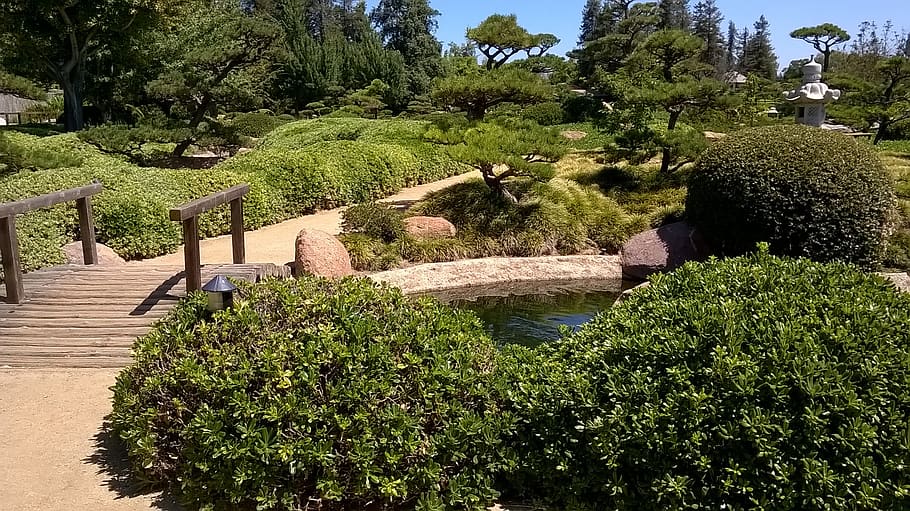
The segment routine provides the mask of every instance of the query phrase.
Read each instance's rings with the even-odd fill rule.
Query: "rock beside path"
[[[651,275],[659,272],[672,271],[689,260],[701,261],[706,259],[710,252],[704,239],[691,225],[685,222],[678,222],[637,234],[624,244],[622,248],[622,264],[624,277],[639,280],[645,280]]]
[[[350,256],[343,244],[333,235],[327,232],[314,229],[302,229],[297,236],[295,246],[295,260],[294,265],[297,276],[306,274],[332,278],[338,278],[354,274]]]
[[[906,292],[910,292],[910,274],[906,273],[882,273],[881,275],[892,282],[900,291]]]
[[[406,232],[412,236],[419,239],[442,238],[450,238],[455,237],[457,230],[453,224],[444,218],[440,217],[421,216],[407,217],[404,221]]]
[[[96,246],[98,266],[113,266],[126,264],[126,261],[121,257],[112,249],[102,244],[98,243]],[[80,265],[84,264],[82,241],[76,241],[63,246],[62,251],[66,259],[67,264]]]

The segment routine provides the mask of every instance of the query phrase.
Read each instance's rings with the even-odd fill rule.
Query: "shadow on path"
[[[94,437],[94,452],[82,461],[98,467],[98,474],[104,475],[104,485],[116,495],[116,499],[133,498],[150,495],[152,508],[164,511],[184,511],[174,496],[167,492],[155,487],[133,475],[125,447],[122,442],[113,431],[109,422],[105,421],[98,432]]]

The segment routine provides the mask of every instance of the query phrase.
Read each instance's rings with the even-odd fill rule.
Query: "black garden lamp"
[[[212,313],[232,308],[234,293],[238,288],[225,277],[221,275],[217,275],[201,289],[207,293],[208,301],[207,310]]]

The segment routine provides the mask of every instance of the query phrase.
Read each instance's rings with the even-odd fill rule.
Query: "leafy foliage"
[[[47,95],[44,89],[37,85],[29,79],[2,71],[0,71],[0,92],[10,94],[29,99],[42,101],[46,99]]]
[[[286,123],[286,121],[277,116],[264,112],[251,112],[238,114],[231,119],[229,125],[237,134],[255,138],[261,138],[276,128]]]
[[[449,308],[431,299],[414,300],[364,279],[333,282],[308,278],[243,287],[234,308],[207,318],[203,295],[193,295],[151,333],[136,342],[134,364],[119,375],[114,390],[113,425],[127,445],[134,467],[151,480],[168,483],[193,505],[270,509],[300,509],[316,502],[331,508],[483,509],[496,494],[492,484],[495,474],[515,464],[501,437],[512,426],[512,416],[505,411],[497,377],[495,347],[474,315]]]
[[[521,118],[528,120],[533,121],[542,126],[552,126],[562,124],[565,116],[561,104],[556,102],[546,102],[528,106],[521,111]]]
[[[846,261],[869,267],[880,262],[885,238],[891,227],[894,202],[894,192],[888,175],[873,150],[843,135],[809,127],[794,125],[748,129],[732,135],[710,147],[699,160],[689,182],[686,210],[691,221],[725,254],[739,254],[752,249],[758,241],[768,241],[773,253],[807,257],[821,261]]]
[[[758,510],[901,509],[908,505],[910,393],[905,383],[910,376],[909,296],[898,293],[884,279],[842,264],[818,264],[805,259],[777,259],[764,251],[746,257],[688,264],[676,272],[654,278],[649,288],[635,292],[626,302],[607,310],[575,334],[532,351],[512,348],[518,362],[499,365],[516,371],[510,397],[521,419],[516,442],[522,462],[513,483],[526,496],[537,496],[567,507],[587,509],[754,509]]]
[[[342,214],[343,221],[342,230],[346,233],[361,233],[369,237],[378,239],[384,242],[389,243],[401,237],[405,231],[403,215],[398,211],[391,208],[387,205],[375,203],[364,203],[349,207]]]

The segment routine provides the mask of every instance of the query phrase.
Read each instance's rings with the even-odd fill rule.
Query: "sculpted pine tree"
[[[10,56],[7,63],[13,66],[13,71],[33,79],[58,83],[63,91],[64,101],[64,124],[67,131],[81,130],[84,126],[83,99],[87,75],[91,72],[88,63],[92,57],[109,49],[111,42],[128,37],[134,32],[144,29],[164,11],[159,3],[152,0],[18,0],[0,2],[0,53]]]
[[[517,15],[507,15],[495,14],[488,17],[476,27],[467,29],[466,38],[476,44],[478,50],[486,57],[485,65],[488,70],[499,68],[515,55],[524,52],[530,57],[541,56],[561,41],[551,33],[531,34],[517,23]]]
[[[520,104],[527,104],[545,101],[553,96],[553,89],[536,75],[526,70],[510,67],[486,71],[476,71],[465,74],[452,75],[436,80],[431,95],[436,102],[447,107],[456,107],[466,112],[470,120],[482,120],[490,108],[505,102]]]
[[[519,201],[507,186],[507,180],[517,177],[529,177],[543,181],[551,179],[555,173],[552,165],[558,161],[567,151],[565,142],[557,130],[542,127],[531,121],[510,120],[502,123],[481,123],[466,129],[452,128],[458,133],[444,133],[437,128],[428,133],[428,137],[456,144],[449,150],[456,159],[479,170],[485,183],[491,191],[506,201],[515,204]]]
[[[850,35],[844,30],[838,26],[830,23],[826,23],[812,27],[803,27],[791,32],[789,37],[802,40],[812,45],[814,49],[823,54],[823,72],[827,73],[830,68],[830,56],[835,45],[841,44],[850,40]]]
[[[702,133],[680,133],[676,131],[679,120],[686,109],[707,109],[721,104],[727,88],[720,81],[703,77],[711,72],[698,59],[705,45],[699,38],[678,30],[663,30],[655,33],[639,46],[624,70],[636,87],[627,90],[617,105],[618,109],[630,111],[664,111],[668,117],[664,134],[654,133],[654,142],[662,149],[661,172],[669,172],[671,163],[683,153],[682,149],[698,145],[703,139]],[[638,116],[637,123],[645,123],[650,120],[650,116]],[[631,126],[632,130],[646,131],[643,126]]]
[[[192,133],[199,127],[220,101],[239,93],[249,93],[250,87],[262,84],[268,69],[265,65],[280,54],[282,43],[278,27],[263,18],[247,14],[235,8],[209,11],[190,10],[185,13],[182,24],[174,34],[162,34],[158,49],[171,63],[170,68],[147,86],[148,92],[158,99],[179,105],[178,109],[172,108],[172,115],[178,112],[186,119],[183,127]],[[172,156],[181,156],[195,140],[193,135],[178,142]],[[247,77],[240,83],[234,83],[233,79],[246,72],[260,75]]]

